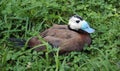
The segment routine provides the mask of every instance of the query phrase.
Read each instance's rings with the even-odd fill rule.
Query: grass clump
[[[88,0],[90,1],[83,0],[77,1],[79,0],[72,0],[68,1],[64,0],[16,0],[1,0],[0,3],[0,32],[1,30],[0,37],[0,71],[35,71],[33,70],[40,71],[119,71],[120,69],[120,24],[120,7],[119,9],[120,3],[116,0],[111,0],[113,1],[107,0]],[[91,34],[93,41],[92,45],[88,48],[84,49],[90,51],[90,53],[82,52],[72,52],[67,55],[59,55],[56,49],[56,53],[51,47],[51,46],[46,43],[45,44],[48,48],[47,53],[31,51],[33,50],[31,49],[27,50],[21,49],[16,50],[15,48],[11,48],[10,44],[8,43],[7,38],[14,37],[28,40],[30,37],[37,35],[41,32],[50,27],[55,23],[58,24],[67,24],[68,20],[69,17],[73,15],[73,14],[77,14],[81,16],[90,23],[90,25],[96,29],[95,33]],[[54,52],[53,56],[48,54],[52,52]]]

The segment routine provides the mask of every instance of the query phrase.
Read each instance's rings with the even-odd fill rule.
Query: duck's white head
[[[95,30],[89,26],[89,25],[86,21],[82,19],[82,17],[75,15],[71,17],[70,18],[68,24],[70,28],[71,29],[75,30],[79,30],[80,29],[89,33],[93,33]]]

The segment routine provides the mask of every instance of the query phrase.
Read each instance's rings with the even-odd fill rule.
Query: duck
[[[45,41],[46,42],[47,42],[54,48],[59,48],[59,53],[66,53],[74,51],[82,51],[85,46],[86,45],[90,46],[92,42],[92,40],[90,34],[94,32],[95,32],[95,30],[89,26],[88,22],[84,20],[81,16],[76,15],[72,15],[74,16],[70,17],[67,25],[59,25],[55,24],[51,27],[47,29],[39,34]],[[33,37],[29,40],[27,45],[31,48],[32,48],[38,45],[43,44],[39,38],[40,37],[34,36],[36,37]],[[46,46],[41,46],[39,47],[34,49],[34,50],[39,51],[41,51],[46,50]]]

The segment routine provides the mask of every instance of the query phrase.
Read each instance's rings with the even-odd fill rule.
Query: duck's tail
[[[25,46],[26,40],[17,38],[9,38],[8,40],[10,43],[11,44],[15,47],[21,47],[21,48]]]

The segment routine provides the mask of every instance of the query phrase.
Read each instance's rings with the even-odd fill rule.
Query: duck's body
[[[90,35],[89,34],[82,31],[83,30],[78,30],[81,32],[76,32],[72,30],[71,31],[68,27],[68,25],[55,25],[57,24],[53,25],[54,26],[46,30],[40,34],[48,43],[52,45],[52,47],[57,47],[59,48],[61,53],[73,51],[81,51],[83,48],[85,44],[90,45],[91,41]],[[29,44],[28,42],[29,46],[33,47],[42,43],[40,41],[37,37],[33,37],[29,42]],[[43,47],[40,47],[36,49],[38,51],[43,50],[45,49],[44,45]],[[34,43],[33,41],[34,39]]]
[[[50,28],[41,33],[40,36],[47,42],[51,45],[53,46],[51,47],[56,47],[60,49],[60,53],[68,52],[73,51],[81,51],[85,45],[85,44],[90,45],[91,43],[91,38],[89,33],[93,33],[94,31],[94,29],[90,28],[90,27],[86,21],[84,20],[79,16],[73,15],[75,16],[72,16],[69,20],[68,25],[52,25],[54,26]],[[36,46],[40,44],[42,44],[41,39],[40,41],[38,37],[34,37],[30,39],[28,43],[28,47],[32,47]],[[40,46],[42,47],[35,48],[35,50],[40,51],[44,50],[47,48],[44,46]]]

